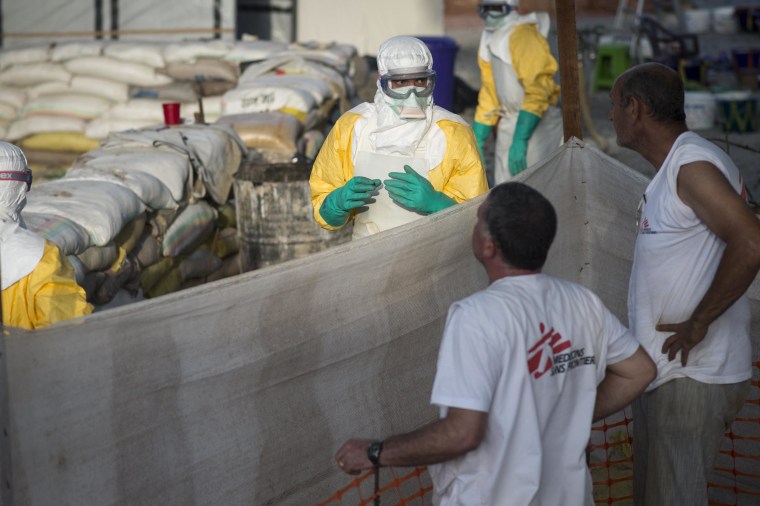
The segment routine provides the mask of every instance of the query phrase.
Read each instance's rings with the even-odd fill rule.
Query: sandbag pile
[[[89,301],[100,307],[118,299],[124,302],[167,293],[239,272],[235,208],[230,198],[233,179],[248,151],[230,127],[209,125],[186,125],[171,128],[150,128],[114,133],[107,137],[100,148],[80,156],[63,178],[35,185],[27,196],[27,204],[21,214],[27,228],[57,245],[75,268],[78,282],[85,288]]]
[[[314,158],[324,138],[325,123],[332,114],[343,112],[353,105],[355,94],[351,80],[352,64],[357,52],[353,46],[337,44],[321,45],[286,44],[257,40],[235,42],[217,40],[167,43],[112,41],[74,42],[0,51],[0,137],[24,148],[82,153],[95,150],[110,133],[161,125],[164,121],[162,103],[179,102],[184,123],[193,124],[202,108],[205,123],[223,122],[237,131],[248,147],[261,153],[264,160],[280,163],[300,152],[309,158]]]
[[[333,44],[325,47],[314,45],[291,45],[287,51],[276,53],[263,60],[247,65],[241,75],[236,88],[225,93],[222,98],[222,109],[224,116],[217,121],[230,122],[249,147],[265,152],[267,161],[278,162],[285,161],[277,158],[277,152],[268,151],[247,134],[252,128],[246,121],[259,121],[253,114],[267,113],[284,114],[297,119],[298,123],[289,118],[275,118],[281,131],[286,131],[300,142],[298,151],[305,154],[306,158],[314,158],[324,138],[325,126],[335,113],[339,114],[350,108],[355,101],[355,91],[350,76],[353,71],[351,64],[357,52],[352,46]]]

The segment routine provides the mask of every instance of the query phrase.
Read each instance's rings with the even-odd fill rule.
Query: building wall
[[[0,2],[1,23],[0,32],[4,49],[46,43],[61,43],[82,40],[92,40],[98,33],[106,40],[113,36],[123,40],[154,40],[158,41],[220,37],[231,40],[235,34],[235,0],[221,0],[218,5],[212,0],[183,0],[179,2],[167,0],[121,0],[115,4],[109,1],[73,0],[18,0]],[[112,5],[118,8],[112,10]]]
[[[386,39],[395,35],[425,35],[438,36],[444,33],[444,15],[443,0],[385,0],[381,2],[374,0],[299,0],[297,19],[297,40],[327,42],[333,41],[355,45],[361,54],[375,55],[380,44]]]
[[[576,14],[592,13],[597,14],[615,14],[617,7],[617,3],[609,0],[575,0]],[[456,16],[463,15],[470,15],[475,13],[480,0],[444,0],[445,8],[445,12],[447,16],[452,15]],[[548,12],[553,15],[555,11],[555,6],[556,0],[521,0],[520,5],[521,12]],[[631,0],[631,4],[636,3]]]

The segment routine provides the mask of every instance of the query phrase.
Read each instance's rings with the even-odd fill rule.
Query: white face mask
[[[0,221],[9,221],[18,222],[22,210],[26,204],[27,183],[18,181],[3,181],[0,185]]]
[[[403,119],[425,119],[425,110],[430,106],[432,99],[432,95],[425,97],[418,97],[415,93],[411,93],[406,99],[397,99],[384,95],[387,102],[398,116]],[[425,88],[411,86],[395,89],[401,93],[410,89],[422,92]]]

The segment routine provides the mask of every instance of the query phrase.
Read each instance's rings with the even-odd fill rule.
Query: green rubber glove
[[[384,181],[385,186],[392,200],[415,211],[426,214],[431,214],[456,204],[455,200],[435,190],[430,182],[412,169],[409,165],[404,165],[404,172],[389,172],[390,179]]]
[[[334,227],[339,227],[345,224],[353,209],[366,205],[368,200],[371,198],[374,191],[381,183],[379,179],[371,179],[360,176],[354,176],[343,186],[335,189],[326,197],[321,206],[319,212],[325,222]]]
[[[528,142],[540,120],[541,117],[521,109],[519,113],[513,137],[509,152],[509,162],[508,162],[510,174],[514,176],[526,169],[527,165],[526,157],[527,157]]]
[[[483,162],[485,161],[484,152],[484,144],[486,140],[493,130],[493,126],[477,122],[473,122],[472,128],[477,142],[478,149],[480,153],[481,158]]]

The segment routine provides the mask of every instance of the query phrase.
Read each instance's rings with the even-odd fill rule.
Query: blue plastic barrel
[[[417,36],[428,46],[433,58],[433,68],[437,73],[434,94],[434,103],[446,109],[451,110],[453,105],[455,88],[454,71],[454,66],[457,52],[460,48],[452,38],[444,36]]]

